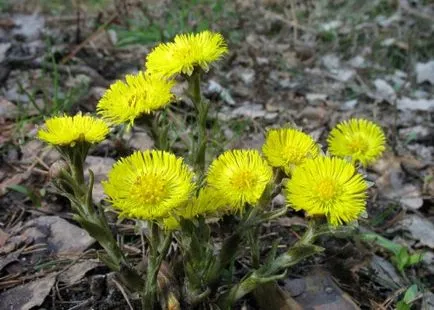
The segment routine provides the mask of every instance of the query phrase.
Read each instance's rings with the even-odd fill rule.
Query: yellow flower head
[[[208,31],[204,31],[196,34],[181,34],[176,36],[173,42],[159,44],[147,57],[146,66],[147,70],[151,73],[164,76],[168,78],[181,73],[189,75],[193,73],[195,67],[201,67],[204,71],[208,71],[210,63],[217,60],[227,53],[228,49],[223,37],[221,34]]]
[[[108,195],[113,207],[121,211],[121,216],[146,220],[167,217],[171,211],[181,206],[188,201],[195,187],[193,181],[194,176],[192,172],[182,159],[168,152],[151,150],[140,152],[136,152],[129,156],[118,161],[108,175],[108,180],[102,183],[106,194]]]
[[[40,129],[38,132],[38,138],[53,145],[66,146],[70,145],[71,146],[78,142],[98,143],[103,140],[110,130],[107,125],[103,120],[87,115],[83,115],[80,113],[74,116],[57,116],[46,120],[44,128]]]
[[[328,138],[329,152],[333,155],[343,157],[350,157],[353,163],[355,162],[359,162],[364,166],[366,166],[378,159],[385,149],[385,136],[383,130],[376,124],[370,121],[363,119],[350,119],[352,120],[342,122],[335,127],[330,133]]]
[[[307,158],[315,158],[319,153],[319,148],[312,137],[298,130],[289,128],[285,128],[281,129],[272,129],[268,131],[262,150],[267,160],[272,167],[277,167],[282,168],[288,176],[295,166],[302,164]]]
[[[233,150],[225,152],[212,162],[208,171],[207,180],[207,184],[216,191],[223,201],[233,208],[241,208],[247,203],[252,205],[256,204],[262,195],[266,187],[270,182],[273,176],[272,169],[256,150]]]
[[[304,164],[295,168],[292,174],[292,178],[288,182],[286,186],[286,195],[287,203],[296,210],[304,209],[309,215],[325,215],[331,225],[335,226],[356,220],[365,209],[367,184],[352,164],[343,159],[336,157],[321,157],[306,160]]]
[[[219,196],[216,191],[208,187],[204,187],[206,188],[201,189],[197,197],[193,198],[187,205],[185,208],[178,209],[173,213],[177,216],[171,216],[163,220],[163,226],[170,230],[179,228],[179,223],[177,218],[181,217],[185,219],[192,219],[200,215],[207,215],[216,213],[220,211],[225,211],[224,207],[227,205],[219,198]]]
[[[171,102],[174,98],[171,89],[174,85],[174,82],[149,74],[141,72],[135,75],[126,75],[125,82],[120,80],[113,83],[100,100],[97,106],[98,114],[108,121],[113,124],[121,124],[125,122],[132,124],[137,117],[148,114],[165,106]]]

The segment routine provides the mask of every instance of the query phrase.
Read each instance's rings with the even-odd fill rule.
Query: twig
[[[51,63],[44,63],[40,61],[34,60],[31,58],[8,58],[7,61],[8,65],[15,69],[36,69],[43,68],[52,71],[56,68],[59,73],[68,74],[83,74],[88,76],[94,81],[96,85],[106,87],[110,86],[110,82],[100,75],[97,71],[90,67],[83,65],[54,65]]]
[[[115,284],[123,296],[127,303],[130,309],[130,310],[134,310],[134,308],[133,308],[127,295],[124,288],[119,282],[114,279],[111,280],[115,283]]]
[[[290,3],[291,9],[291,13],[293,21],[297,26],[294,26],[293,29],[294,42],[297,42],[298,40],[298,27],[299,25],[296,14],[296,5],[294,0],[291,0]]]
[[[281,21],[286,24],[292,27],[297,28],[309,33],[317,35],[317,31],[312,28],[300,25],[295,21],[290,21],[280,15],[262,8],[261,7],[260,11],[264,16],[269,18],[274,19]]]
[[[81,309],[85,307],[93,302],[93,297],[90,297],[90,298],[81,303],[78,304],[68,309],[69,310],[76,310]]]
[[[432,22],[434,22],[434,17],[432,16],[419,11],[412,8],[410,6],[406,0],[399,0],[401,1],[397,1],[400,9],[402,9],[409,14],[417,17],[427,19]]]
[[[66,63],[70,60],[88,43],[92,40],[103,31],[118,17],[118,13],[114,13],[109,19],[109,20],[102,25],[93,33],[86,39],[74,48],[68,55],[63,58],[60,62],[62,65]]]

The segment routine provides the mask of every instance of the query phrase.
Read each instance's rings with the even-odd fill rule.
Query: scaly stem
[[[157,285],[156,281],[157,279],[158,269],[156,265],[158,257],[158,245],[159,241],[158,236],[158,228],[157,224],[152,221],[149,221],[149,244],[150,252],[148,256],[147,273],[146,278],[145,291],[142,297],[142,301],[143,309],[154,309],[157,291]]]
[[[144,286],[144,282],[136,271],[127,262],[112,232],[107,219],[102,208],[93,204],[92,195],[94,180],[94,175],[92,171],[89,171],[89,184],[86,184],[84,178],[83,164],[89,148],[88,143],[84,143],[63,152],[64,157],[69,161],[71,173],[65,172],[61,177],[68,183],[72,190],[72,193],[62,193],[70,200],[75,213],[74,218],[101,246],[105,251],[106,255],[100,256],[101,260],[112,270],[118,272],[123,282],[131,289],[139,289]]]
[[[239,283],[233,287],[224,295],[220,298],[218,302],[222,309],[231,309],[232,304],[236,301],[252,291],[260,285],[277,280],[285,276],[287,268],[297,263],[303,259],[321,251],[319,247],[313,245],[314,240],[317,235],[315,232],[315,225],[313,222],[308,228],[302,238],[290,249],[276,258],[269,264],[263,266],[252,272]]]
[[[207,102],[203,100],[200,87],[201,73],[200,69],[195,69],[191,76],[188,79],[188,94],[192,101],[195,107],[197,117],[198,129],[198,136],[197,145],[192,149],[194,150],[193,157],[194,162],[201,173],[203,172],[205,168],[207,135],[206,137],[206,123],[208,112],[209,106]]]
[[[260,260],[259,236],[260,227],[259,225],[255,227],[248,231],[248,237],[250,246],[252,262],[252,268],[256,269],[259,268]]]
[[[171,234],[169,233],[166,235],[162,243],[160,245],[161,238],[160,234],[161,232],[157,224],[149,220],[149,229],[150,233],[149,238],[149,242],[150,252],[148,256],[148,260],[145,290],[142,296],[142,301],[143,309],[154,309],[156,299],[158,291],[157,288],[158,285],[157,280],[159,271],[162,263],[168,251],[171,241]]]
[[[164,111],[160,111],[153,115],[147,115],[140,119],[140,121],[137,121],[137,125],[141,123],[148,127],[150,130],[151,135],[154,142],[154,148],[160,150],[168,150],[169,148],[168,134],[169,126],[166,120],[163,115]]]

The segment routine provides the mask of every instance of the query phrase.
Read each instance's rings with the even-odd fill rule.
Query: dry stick
[[[296,14],[296,5],[294,0],[292,0],[290,1],[291,13],[293,21],[297,26],[294,26],[293,29],[294,42],[297,42],[298,40],[298,27],[299,25]],[[285,12],[286,14],[286,9]]]
[[[411,8],[407,1],[403,0],[405,1],[397,1],[400,9],[402,9],[408,13],[408,14],[413,15],[417,17],[427,19],[432,22],[434,22],[434,17],[430,15],[426,14],[415,9]]]
[[[86,39],[78,45],[66,56],[60,61],[60,64],[64,64],[68,62],[70,60],[88,43],[92,40],[103,31],[118,17],[118,13],[114,13],[109,19],[107,22],[102,25],[93,33]]]
[[[32,58],[15,58],[13,59],[8,59],[8,65],[15,69],[36,69],[43,68],[52,71],[56,70],[60,73],[69,74],[83,74],[88,76],[92,78],[93,82],[99,86],[107,87],[111,84],[95,70],[93,68],[83,65],[60,65],[49,63],[45,63],[41,61],[30,59]]]
[[[282,16],[270,11],[261,8],[260,11],[263,15],[267,16],[270,18],[275,19],[281,21],[286,24],[292,27],[297,28],[309,33],[317,35],[317,31],[312,28],[304,26],[301,25],[296,22],[290,21],[283,17]]]
[[[91,296],[90,298],[81,303],[78,304],[68,309],[69,310],[73,310],[84,309],[84,307],[90,305],[94,300],[93,296],[92,298]]]
[[[130,310],[134,310],[134,308],[133,308],[127,295],[124,288],[119,282],[114,279],[111,280],[115,283],[115,284],[123,296],[127,303],[130,309]]]

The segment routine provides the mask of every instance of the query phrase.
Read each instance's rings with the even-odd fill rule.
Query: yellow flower
[[[331,225],[335,226],[353,221],[357,219],[365,209],[367,184],[352,164],[343,159],[336,157],[316,157],[318,158],[306,160],[304,164],[295,168],[289,181],[286,186],[286,202],[296,210],[304,209],[309,215],[325,215]]]
[[[319,148],[312,137],[298,130],[289,128],[285,128],[281,129],[272,129],[268,131],[262,150],[267,160],[271,166],[282,168],[288,176],[295,166],[302,164],[307,158],[315,158],[319,152]]]
[[[363,119],[350,119],[352,120],[342,122],[335,127],[330,133],[328,138],[329,152],[333,155],[343,157],[350,157],[353,163],[356,162],[360,162],[364,167],[372,163],[379,158],[385,149],[385,136],[383,130],[376,124],[370,121]]]
[[[103,183],[103,187],[111,202],[113,207],[121,211],[121,216],[148,220],[153,219],[167,217],[171,211],[185,204],[189,199],[195,187],[193,181],[194,174],[184,162],[182,158],[179,158],[169,152],[152,150],[148,150],[143,152],[136,152],[129,156],[118,161],[108,175],[108,180]]]
[[[40,129],[38,132],[38,138],[53,145],[65,146],[69,145],[73,146],[75,143],[83,141],[90,143],[97,143],[103,140],[110,130],[107,125],[103,120],[87,115],[83,115],[80,113],[74,116],[57,116],[46,120],[44,128]]]
[[[181,34],[176,36],[173,42],[159,44],[147,57],[146,66],[147,70],[152,73],[164,76],[168,78],[181,73],[189,75],[193,73],[195,67],[201,67],[204,71],[208,71],[210,63],[217,60],[229,51],[222,35],[218,33],[214,33],[209,31],[204,31],[196,34]]]
[[[125,122],[132,124],[136,118],[145,114],[149,114],[153,111],[160,109],[170,103],[174,99],[171,89],[174,85],[174,82],[149,74],[141,72],[135,75],[126,75],[125,82],[120,80],[113,83],[100,100],[97,106],[98,114],[111,123],[116,124],[121,124]]]
[[[225,152],[212,162],[208,171],[207,180],[207,184],[216,191],[222,200],[234,208],[241,208],[247,203],[252,205],[256,204],[262,195],[266,187],[270,182],[273,176],[272,169],[256,150],[233,150]]]
[[[176,210],[173,215],[163,220],[163,226],[170,230],[179,228],[178,218],[192,219],[200,215],[204,216],[216,213],[220,211],[225,211],[226,204],[220,199],[216,191],[208,187],[204,187],[206,188],[201,189],[197,197],[193,198],[187,205],[187,207]]]

